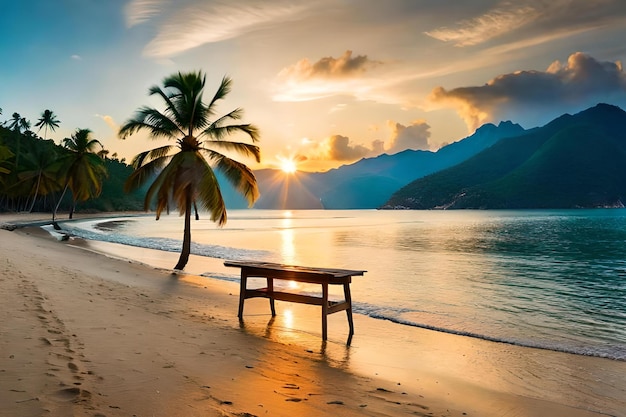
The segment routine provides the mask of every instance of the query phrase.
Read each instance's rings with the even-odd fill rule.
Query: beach
[[[165,268],[123,258],[124,247],[117,245],[119,256],[103,255],[90,242],[77,240],[60,241],[38,227],[0,230],[0,290],[3,300],[0,310],[0,416],[401,416],[626,416],[626,362],[516,346],[403,326],[358,315],[354,316],[356,332],[351,346],[346,346],[347,326],[344,314],[329,317],[329,341],[321,342],[318,308],[277,302],[278,316],[272,320],[266,300],[248,300],[243,324],[237,319],[238,285],[191,274],[175,274]],[[36,220],[17,215],[3,215],[0,224]],[[173,265],[178,254],[158,252],[161,261]],[[225,268],[216,259],[214,269]]]

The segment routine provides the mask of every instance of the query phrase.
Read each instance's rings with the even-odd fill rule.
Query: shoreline
[[[3,323],[14,322],[2,338],[1,353],[16,351],[9,364],[0,366],[1,390],[10,394],[9,403],[23,411],[30,407],[51,410],[52,415],[64,415],[59,407],[72,407],[80,415],[175,415],[302,415],[356,415],[393,416],[397,415],[564,416],[622,415],[626,409],[626,363],[501,344],[408,327],[355,314],[356,333],[350,348],[345,347],[347,325],[342,315],[329,319],[329,343],[321,343],[317,308],[277,302],[278,317],[271,321],[266,300],[248,300],[242,327],[236,317],[238,285],[190,274],[171,275],[170,271],[97,253],[97,249],[80,249],[48,237],[34,229],[20,229],[16,232],[0,231],[3,273],[0,285],[8,301],[2,309]],[[40,366],[12,363],[23,351],[42,358]],[[18,389],[9,377],[19,375],[27,368],[33,380]],[[11,305],[23,319],[12,321]],[[135,404],[138,395],[151,403]],[[35,329],[43,335],[37,338],[27,329]],[[58,358],[71,357],[66,366]],[[60,390],[57,379],[66,384]]]

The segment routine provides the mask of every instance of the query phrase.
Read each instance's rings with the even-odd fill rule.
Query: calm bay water
[[[355,277],[352,286],[356,312],[403,325],[422,327],[495,341],[622,360],[626,360],[626,210],[617,209],[592,210],[472,211],[381,211],[359,210],[333,211],[288,211],[230,210],[228,225],[220,230],[204,216],[192,224],[193,253],[223,259],[250,259],[302,265],[368,270],[364,277]],[[180,251],[183,224],[182,218],[172,215],[155,222],[153,215],[67,223],[64,227],[82,237],[162,250]],[[238,281],[238,271],[234,269],[232,275],[219,275],[207,270],[207,277]],[[312,292],[318,288],[304,286],[299,291]]]

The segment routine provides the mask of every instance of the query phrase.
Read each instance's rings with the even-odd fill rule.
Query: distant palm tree
[[[97,152],[98,156],[105,160],[108,159],[108,156],[110,152],[109,150],[102,148],[98,153]]]
[[[69,188],[72,193],[73,202],[70,211],[69,218],[72,218],[76,202],[99,196],[102,189],[102,180],[107,174],[106,168],[102,159],[97,155],[98,147],[102,148],[102,144],[98,140],[91,137],[91,131],[88,129],[77,129],[75,133],[70,137],[63,140],[63,145],[69,152],[62,158],[65,168],[65,182],[63,192],[53,212],[53,223],[55,220],[56,214],[65,193]]]
[[[148,107],[141,107],[132,118],[122,126],[119,133],[120,137],[125,138],[142,129],[147,129],[153,138],[164,138],[176,140],[176,145],[167,145],[140,153],[131,161],[135,170],[126,182],[126,192],[135,189],[156,176],[145,197],[144,206],[147,211],[152,200],[156,197],[156,219],[158,220],[163,210],[169,211],[170,200],[174,202],[185,219],[182,250],[180,257],[174,269],[182,270],[188,262],[191,242],[190,218],[194,205],[198,203],[210,212],[210,219],[222,227],[227,221],[226,208],[214,169],[221,171],[225,176],[248,201],[252,205],[259,195],[256,180],[253,173],[247,166],[224,155],[216,150],[234,151],[260,160],[260,148],[253,144],[223,140],[230,134],[243,133],[255,143],[259,137],[258,129],[250,124],[226,124],[241,119],[243,111],[238,108],[211,121],[216,111],[216,104],[230,92],[231,80],[224,76],[216,93],[207,105],[201,101],[206,78],[202,72],[178,73],[163,79],[163,88],[153,85],[148,94],[158,96],[166,103],[164,112]]]
[[[44,133],[44,139],[47,139],[47,132],[48,128],[54,132],[57,127],[59,127],[60,121],[58,121],[55,114],[50,110],[46,109],[41,115],[41,117],[35,125],[35,127],[39,127],[38,133],[42,127],[45,128]]]
[[[18,131],[20,127],[20,122],[22,118],[20,114],[16,112],[12,113],[12,117],[8,122],[10,121],[8,128],[14,131]]]
[[[25,154],[24,159],[23,169],[18,175],[20,182],[26,182],[31,186],[32,200],[28,210],[31,213],[37,200],[40,195],[45,196],[60,189],[63,184],[59,182],[59,166],[57,153],[47,147],[34,145],[30,151]]]
[[[14,112],[12,116],[11,122],[8,128],[19,134],[23,131],[27,132],[30,128],[31,123],[27,119],[23,117],[18,113]],[[14,165],[17,170],[19,166],[19,161],[21,153],[21,138],[18,134],[17,141],[15,163]]]
[[[30,129],[31,123],[26,118],[22,117],[19,113],[15,112],[14,112],[10,121],[9,129],[10,129],[16,132],[21,132]]]

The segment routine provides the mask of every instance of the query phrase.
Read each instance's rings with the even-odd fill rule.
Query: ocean
[[[395,323],[510,344],[626,361],[626,209],[482,211],[269,210],[230,210],[227,226],[219,228],[201,213],[201,220],[192,222],[192,253],[207,258],[207,271],[202,270],[202,265],[193,265],[195,271],[201,269],[206,277],[238,282],[238,270],[233,269],[232,274],[210,271],[208,259],[257,260],[311,266],[367,270],[365,276],[354,278],[352,288],[355,313]],[[74,235],[89,239],[175,252],[180,251],[184,220],[175,213],[156,221],[153,215],[72,221],[62,225]],[[319,288],[293,283],[283,283],[302,293],[315,292]]]

